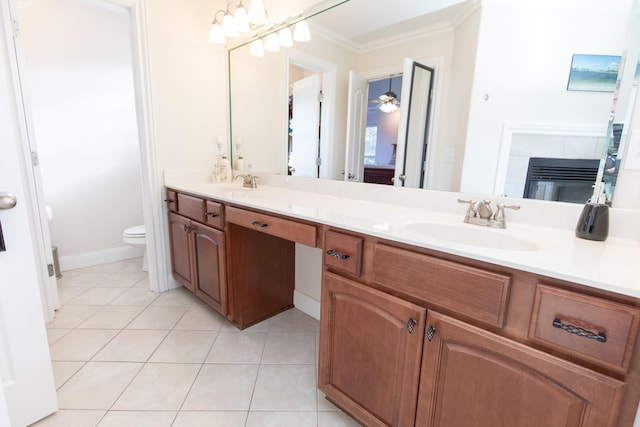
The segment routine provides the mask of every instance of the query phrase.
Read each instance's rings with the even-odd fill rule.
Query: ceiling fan
[[[380,104],[377,106],[380,110],[386,113],[390,113],[395,111],[400,107],[400,102],[396,94],[391,90],[392,79],[390,76],[389,81],[389,88],[387,92],[379,96],[375,99],[369,100],[370,103]]]

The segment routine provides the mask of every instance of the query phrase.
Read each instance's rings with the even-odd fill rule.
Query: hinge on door
[[[12,27],[13,37],[17,37],[20,35],[20,31],[19,22],[16,20],[12,20]]]
[[[319,157],[317,157],[315,162],[316,166],[321,166],[322,164],[322,159]]]
[[[48,273],[49,277],[53,277],[55,275],[55,271],[54,266],[53,264],[47,264]]]
[[[321,90],[318,94],[318,102],[323,102],[323,100],[324,96],[322,91]]]
[[[32,151],[31,154],[32,165],[34,166],[38,166],[39,164],[38,156],[37,152]]]

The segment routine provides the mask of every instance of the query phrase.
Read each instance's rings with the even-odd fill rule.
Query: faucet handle
[[[257,181],[258,177],[254,176],[249,173],[245,175],[241,174],[237,175],[236,178],[243,178],[243,187],[250,188],[257,188]]]
[[[493,217],[494,221],[500,221],[504,222],[505,220],[504,209],[509,209],[518,210],[520,209],[520,205],[506,205],[502,203],[498,203],[496,207],[497,207],[497,209]]]
[[[476,201],[474,200],[465,200],[458,198],[457,201],[459,203],[466,203],[472,205],[476,203]]]
[[[493,214],[493,212],[490,206],[491,202],[490,200],[486,199],[478,203],[475,209],[479,217],[485,219],[490,219]]]

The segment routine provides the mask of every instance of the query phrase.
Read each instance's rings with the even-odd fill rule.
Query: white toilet
[[[146,242],[146,234],[144,225],[139,225],[132,227],[128,228],[123,231],[123,242],[130,245],[138,247],[144,247],[143,267],[142,265],[143,271],[148,271],[147,259]]]

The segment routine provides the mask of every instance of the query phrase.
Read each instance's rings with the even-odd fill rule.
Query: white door
[[[366,114],[367,104],[366,100],[367,92],[367,80],[362,77],[353,71],[350,71],[349,76],[348,111],[347,124],[345,170],[345,181],[358,181],[362,182],[364,179],[364,152],[366,125]]]
[[[319,165],[317,161],[319,157],[320,99],[320,75],[316,74],[297,81],[293,83],[292,118],[291,166],[293,175],[308,177],[319,177]]]
[[[42,309],[40,287],[45,279],[40,273],[45,258],[42,253],[43,244],[33,180],[33,172],[27,166],[28,148],[25,140],[26,126],[22,115],[23,107],[15,88],[19,88],[14,68],[15,60],[9,16],[9,5],[7,0],[1,0],[0,11],[3,25],[0,42],[0,192],[9,192],[17,199],[17,205],[10,209],[0,209],[0,220],[6,250],[0,253],[0,378],[2,385],[0,405],[0,425],[4,414],[8,414],[11,426],[25,426],[58,410]]]

